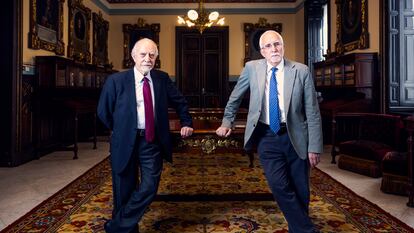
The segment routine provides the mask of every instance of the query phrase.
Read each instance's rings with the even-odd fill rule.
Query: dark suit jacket
[[[133,69],[122,72],[116,73],[108,77],[102,90],[97,111],[99,117],[106,127],[112,130],[111,145],[110,150],[113,170],[118,173],[124,169],[130,158],[134,148],[137,131],[137,109],[135,85],[134,73]],[[168,107],[174,107],[180,119],[182,126],[188,126],[192,127],[192,120],[188,110],[187,103],[185,99],[172,82],[167,73],[157,70],[151,70],[150,73],[153,83],[155,106],[155,138],[161,145],[163,157],[168,161],[172,161],[171,143],[170,139],[169,130]]]

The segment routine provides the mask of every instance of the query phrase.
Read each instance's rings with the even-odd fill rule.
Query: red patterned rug
[[[175,165],[165,164],[158,198],[150,207],[140,223],[140,232],[193,232],[207,233],[214,232],[254,232],[258,233],[273,232],[288,232],[286,223],[276,204],[272,201],[260,167],[257,163],[253,169],[248,167],[248,159],[237,154],[202,155],[184,154],[175,154]],[[112,195],[111,190],[111,176],[109,160],[105,159],[87,172],[6,228],[2,232],[103,232],[102,224],[111,216]],[[314,222],[321,232],[414,232],[414,230],[408,226],[365,199],[360,197],[328,175],[318,169],[314,169],[311,174],[311,205],[310,214]]]

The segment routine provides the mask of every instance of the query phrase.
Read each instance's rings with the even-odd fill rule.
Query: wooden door
[[[186,27],[176,27],[176,78],[177,86],[186,98],[190,107],[205,108],[224,107],[227,101],[228,79],[228,27],[215,27],[207,29],[201,34],[195,29],[189,29]]]

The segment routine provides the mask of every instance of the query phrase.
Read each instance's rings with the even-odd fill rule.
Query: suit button
[[[256,124],[253,124],[253,127],[256,127]]]

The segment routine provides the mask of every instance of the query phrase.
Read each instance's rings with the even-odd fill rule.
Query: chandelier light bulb
[[[189,20],[186,20],[186,23],[188,27],[191,27],[195,25],[194,23]]]
[[[220,14],[216,11],[212,12],[209,14],[209,19],[210,21],[214,21],[218,19],[219,15]]]
[[[198,18],[198,14],[197,11],[193,10],[189,10],[187,14],[187,15],[189,19],[194,21],[195,20]]]
[[[222,19],[221,17],[217,23],[219,25],[224,25],[224,22],[225,18],[223,17]]]
[[[177,20],[178,24],[185,24],[185,20],[180,16],[177,16]]]

